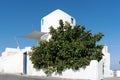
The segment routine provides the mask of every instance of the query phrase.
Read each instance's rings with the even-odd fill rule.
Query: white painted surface
[[[80,68],[81,69],[75,72],[70,69],[71,70],[67,70],[63,72],[63,75],[58,75],[52,74],[52,76],[57,77],[65,78],[78,79],[85,79],[98,80],[103,79],[103,70],[104,72],[104,77],[108,77],[111,76],[112,71],[110,69],[110,53],[109,55],[107,47],[106,45],[103,49],[103,54],[104,54],[103,58],[104,59],[99,62],[99,63],[95,60],[91,61],[90,65],[85,68],[86,69]],[[2,57],[0,57],[0,72],[9,73],[23,73],[23,53],[27,51],[27,52],[31,51],[31,48],[30,47],[26,47],[26,48],[21,50],[17,48],[6,48],[5,52],[2,53]],[[59,21],[61,18],[64,22],[67,21],[72,25],[75,25],[76,23],[75,19],[71,16],[64,12],[58,9],[59,10],[56,10],[46,16],[41,19],[41,32],[49,32],[49,27],[52,26],[55,28],[57,28],[59,25]],[[35,69],[34,67],[33,69],[33,65],[29,59],[29,57],[28,55],[27,62],[27,75],[31,75],[46,76],[46,75],[41,69],[40,71]],[[73,18],[73,23],[71,22],[71,18]],[[49,34],[49,38],[48,36],[47,40],[51,37]],[[43,25],[42,23],[43,20]],[[104,65],[104,69],[103,67]],[[118,73],[119,75],[119,72]]]
[[[103,65],[103,58],[100,62],[99,60],[98,67],[98,78],[101,80],[104,78],[103,71],[104,70]]]
[[[62,75],[58,75],[52,74],[53,77],[70,78],[71,79],[86,79],[97,80],[101,80],[99,79],[103,77],[101,77],[102,75],[101,73],[100,75],[101,67],[100,69],[99,64],[96,60],[92,60],[89,66],[88,65],[85,69],[81,68],[79,69],[81,70],[75,71],[74,71],[70,69],[63,72]],[[1,64],[0,68],[0,72],[8,73],[12,73],[17,74],[23,73],[23,54],[21,53],[25,52],[25,50],[28,52],[30,51],[30,48],[24,48],[26,49],[19,50],[17,51],[20,53],[18,53],[4,57],[1,57],[0,60],[0,66]],[[27,60],[27,75],[43,76],[47,76],[46,75],[42,70],[35,70],[37,69],[33,68],[33,65],[29,59],[29,56],[26,57],[28,57]],[[7,51],[6,51],[4,52],[9,52]],[[11,50],[13,50],[12,48]]]
[[[46,74],[42,71],[44,70],[38,70],[34,68],[32,63],[29,58],[29,54],[27,57],[28,57],[27,60],[27,75],[40,76],[46,76]]]
[[[102,51],[104,55],[103,58],[103,63],[104,67],[103,65],[104,69],[104,75],[105,79],[107,77],[113,77],[113,72],[110,68],[110,53],[108,51],[108,47],[106,46],[105,45]]]
[[[49,32],[49,28],[52,26],[56,29],[59,25],[59,20],[62,19],[64,23],[66,20],[68,22],[72,25],[75,25],[76,24],[76,20],[74,19],[75,18],[66,13],[61,10],[58,9],[54,11],[49,14],[41,19],[41,32]],[[72,21],[73,18],[73,23]]]
[[[17,48],[6,48],[4,52],[3,52],[1,57],[0,58],[0,72],[5,73],[10,73],[19,74],[23,73],[23,53],[27,51],[31,51],[31,48],[29,47],[24,48],[26,49],[21,49],[21,50]]]
[[[19,54],[16,54],[4,57],[1,58],[0,67],[0,71],[4,73],[14,73],[18,74],[19,73],[23,73],[23,54],[21,53],[17,53]]]
[[[115,74],[117,75],[114,77],[120,77],[120,71],[116,71]]]
[[[69,70],[65,70],[62,74],[63,75],[56,75],[54,74],[51,76],[64,78],[75,79],[86,79],[95,80],[99,80],[98,73],[98,62],[96,60],[92,60],[89,66],[88,65],[85,69],[81,68],[77,71],[74,71],[70,69]]]
[[[8,56],[13,55],[20,52],[20,49],[19,48],[15,49],[17,48],[6,48],[4,52],[2,53],[2,57],[4,57]]]

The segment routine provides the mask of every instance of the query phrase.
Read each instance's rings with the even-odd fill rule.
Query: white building
[[[58,9],[54,11],[41,19],[41,32],[49,32],[49,29],[52,25],[55,29],[56,28],[59,26],[59,20],[63,20],[63,22],[67,21],[68,22],[72,25],[75,25],[76,23],[76,22],[75,18],[64,12]]]
[[[9,48],[5,48],[7,49],[3,52],[1,57],[0,58],[0,72],[3,73],[19,74],[23,74],[36,76],[48,76],[41,70],[36,70],[34,67],[33,69],[33,65],[29,59],[29,55],[26,55],[26,58],[25,55],[27,52],[25,51],[31,51],[31,48],[29,47],[24,48],[26,49]],[[102,70],[101,72],[102,66],[102,61],[99,62],[99,64],[96,60],[92,60],[89,66],[88,65],[85,69],[81,68],[79,69],[81,70],[75,71],[74,71],[70,69],[63,72],[62,75],[57,75],[53,73],[52,76],[53,77],[67,78],[74,79],[83,79],[98,80],[103,79]],[[12,55],[9,54],[12,53]]]
[[[33,68],[33,65],[29,59],[29,55],[26,54],[30,51],[31,51],[31,48],[29,47],[24,48],[26,49],[12,48],[5,48],[7,49],[3,52],[1,57],[0,58],[0,72],[7,73],[22,74],[31,75],[46,76],[46,74],[41,70],[35,70],[37,69]],[[103,60],[102,60],[99,62],[95,60],[92,60],[90,64],[85,69],[81,68],[77,71],[75,72],[70,69],[63,72],[62,75],[58,75],[52,74],[53,77],[69,78],[74,79],[83,79],[98,80],[103,79],[103,73],[104,71],[104,76],[107,77],[111,76],[110,65],[110,54],[108,52],[107,47],[106,45],[103,49],[103,53],[104,55]],[[27,35],[23,36],[24,37],[28,38],[41,39],[46,39],[48,40],[51,36],[49,34],[49,27],[54,26],[52,27],[57,28],[58,24],[59,24],[59,20],[61,19],[65,22],[66,21],[70,23],[71,25],[75,25],[76,23],[76,22],[75,18],[62,11],[58,9],[54,11],[41,19],[41,32],[37,31],[33,31],[33,32]],[[103,64],[104,62],[104,66]]]
[[[27,38],[31,38],[38,39],[39,41],[40,37],[42,39],[47,39],[48,40],[51,36],[49,34],[49,29],[51,26],[55,28],[55,30],[58,26],[59,28],[59,21],[62,20],[63,20],[64,24],[66,20],[67,22],[71,23],[69,24],[73,26],[76,25],[76,21],[74,17],[71,16],[63,11],[59,9],[58,9],[54,11],[49,14],[41,19],[41,32],[37,31],[33,31],[33,32],[27,35],[21,36]]]
[[[0,72],[5,73],[12,73],[15,74],[13,73],[18,74],[24,73],[24,68],[23,64],[24,62],[24,58],[23,54],[27,51],[31,51],[29,50],[32,48],[28,47],[24,49],[19,50],[21,49],[17,48],[6,48],[4,52],[3,52],[1,57],[0,58]]]

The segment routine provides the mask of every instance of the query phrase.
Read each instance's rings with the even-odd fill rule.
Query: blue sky
[[[19,42],[20,47],[23,48],[27,46],[29,46],[36,45],[36,41],[31,39],[25,39],[17,37],[31,32],[32,32],[32,26],[33,24],[36,29],[36,30],[40,30],[40,22],[41,18],[45,16],[51,12],[57,9],[60,9],[64,11],[74,17],[79,25],[85,25],[86,29],[88,30],[92,30],[93,33],[95,33],[101,32],[105,35],[100,42],[100,44],[104,44],[108,46],[109,50],[109,52],[111,55],[111,67],[113,70],[120,69],[120,63],[119,65],[120,55],[120,11],[120,0],[68,0],[70,1],[66,0],[0,0],[0,44],[0,52],[4,51],[6,47],[13,47],[13,48],[17,47],[16,41],[15,40],[15,36]]]

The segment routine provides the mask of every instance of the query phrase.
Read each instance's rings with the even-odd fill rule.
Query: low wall
[[[98,61],[94,60],[93,59],[90,63],[90,65],[88,65],[85,69],[81,68],[77,71],[74,71],[70,69],[68,70],[63,71],[62,74],[63,75],[58,75],[57,73],[57,75],[53,73],[52,76],[53,77],[67,78],[72,79],[83,79],[98,80],[103,79],[103,75],[102,71],[103,71],[102,67],[103,69],[102,64],[102,59],[98,64]],[[19,55],[19,53],[17,54],[5,57],[0,59],[0,72],[5,73],[9,73],[18,74],[23,73],[23,54],[20,53]],[[46,74],[41,70],[35,70],[37,69],[33,68],[33,65],[29,59],[29,57],[27,54],[28,59],[27,57],[27,74],[25,75],[29,75],[42,76],[46,76]]]
[[[77,71],[74,71],[70,69],[63,72],[62,75],[56,75],[54,74],[51,76],[56,77],[66,78],[75,79],[85,79],[89,80],[87,79],[94,80],[100,80],[98,66],[98,62],[96,60],[92,60],[89,66],[88,65],[85,69],[81,68]]]
[[[50,76],[55,77],[65,78],[72,79],[85,79],[89,80],[87,79],[94,80],[99,80],[103,79],[103,72],[102,68],[103,70],[102,59],[98,64],[98,61],[97,60],[93,60],[89,63],[91,64],[85,68],[86,69],[81,68],[77,71],[74,71],[70,69],[68,70],[63,71],[62,74],[63,75],[59,75],[54,73]],[[37,70],[33,68],[33,64],[32,66],[30,59],[28,63],[28,69],[27,67],[28,71],[28,75],[44,76],[46,76],[46,74],[41,70]]]
[[[0,65],[0,72],[5,73],[12,73],[16,74],[23,73],[23,54],[14,54],[14,55],[3,57],[1,58]]]
[[[114,75],[115,73],[115,77],[120,77],[120,71],[115,71]]]

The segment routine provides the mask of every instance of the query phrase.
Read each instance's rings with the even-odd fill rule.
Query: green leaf
[[[99,41],[100,41],[103,36],[103,34],[101,33],[96,34],[92,34],[91,30],[85,30],[85,28],[84,26],[80,26],[78,25],[72,26],[67,22],[65,22],[65,25],[61,19],[59,23],[61,25],[56,29],[53,28],[55,27],[50,27],[50,35],[52,36],[50,40],[49,38],[49,41],[43,40],[45,41],[40,41],[38,46],[36,46],[32,47],[32,52],[30,52],[30,59],[34,65],[35,68],[39,69],[43,69],[45,73],[49,75],[53,73],[54,72],[60,74],[62,74],[62,70],[63,71],[67,69],[70,69],[77,70],[82,67],[84,68],[85,66],[89,65],[91,60],[96,60],[100,61],[101,60],[103,55],[102,52],[103,45],[99,45],[98,42]]]

